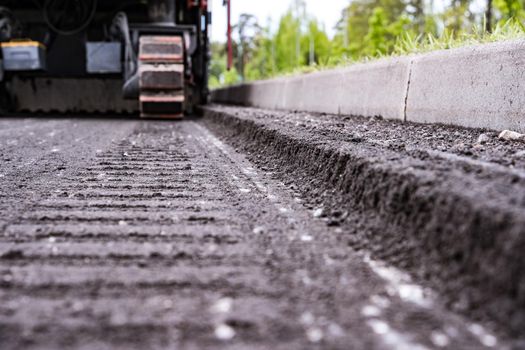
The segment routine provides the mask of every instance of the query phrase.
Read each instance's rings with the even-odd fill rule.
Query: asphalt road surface
[[[326,224],[321,209],[306,204],[301,192],[263,167],[252,164],[243,153],[220,141],[198,118],[177,122],[116,119],[80,119],[15,118],[0,120],[0,349],[15,349],[466,349],[505,348],[505,341],[485,325],[447,310],[436,292],[413,281],[408,274],[339,242],[343,228]]]

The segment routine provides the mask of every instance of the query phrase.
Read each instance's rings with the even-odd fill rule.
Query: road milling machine
[[[209,55],[208,29],[211,22],[211,14],[208,9],[208,0],[0,0],[0,41],[1,51],[0,78],[0,109],[4,112],[113,113],[139,113],[143,117],[164,118],[179,117],[186,113],[191,113],[194,106],[205,102],[207,95],[207,75]]]

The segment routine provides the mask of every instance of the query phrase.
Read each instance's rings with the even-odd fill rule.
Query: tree
[[[310,19],[307,26],[307,32],[303,36],[301,42],[301,47],[305,48],[302,52],[302,61],[310,65],[323,64],[327,64],[331,56],[331,43],[324,29],[320,27],[316,19]]]
[[[494,0],[494,5],[498,10],[501,14],[502,20],[515,19],[521,19],[525,17],[522,2],[519,0]]]
[[[263,78],[275,75],[277,73],[275,64],[274,43],[271,37],[268,26],[267,28],[263,28],[259,35],[255,39],[254,37],[256,49],[250,57],[250,59],[246,64],[246,79],[251,80],[263,79]]]
[[[308,14],[304,0],[290,0],[291,4],[290,8],[279,20],[277,30],[272,30],[271,22],[264,26],[259,25],[255,17],[249,14],[242,14],[236,26],[233,46],[235,70],[226,73],[224,46],[212,45],[213,57],[210,69],[210,84],[234,83],[245,79],[250,80],[261,79],[288,72],[307,66],[328,65],[354,59],[398,53],[412,52],[422,45],[446,48],[456,39],[486,23],[486,29],[490,30],[493,23],[525,18],[522,0],[487,0],[487,8],[474,14],[473,0],[450,0],[450,6],[440,13],[434,13],[433,0],[353,0],[342,10],[334,38],[329,38],[325,30],[313,16]],[[434,39],[439,37],[443,38],[438,44]],[[488,21],[482,22],[485,14]]]
[[[209,74],[209,86],[213,88],[221,85],[221,80],[223,79],[222,75],[226,70],[226,54],[224,45],[217,43],[211,43],[212,58],[210,63]]]
[[[425,11],[425,5],[424,0],[409,0],[407,3],[406,12],[409,17],[410,15],[412,25],[418,33],[425,33],[425,18],[426,20]]]
[[[405,29],[405,26],[410,23],[409,19],[405,16],[401,16],[394,22],[390,23],[387,15],[382,7],[378,7],[373,10],[372,15],[369,20],[369,30],[365,38],[366,47],[365,51],[368,56],[380,56],[389,53],[393,51],[396,38],[400,36]]]
[[[343,11],[343,15],[341,20],[337,26],[339,33],[335,40],[341,42],[348,42],[348,46],[343,50],[339,50],[353,58],[357,59],[370,49],[365,39],[369,34],[370,30],[371,18],[374,14],[375,9],[381,8],[382,13],[375,13],[375,17],[372,21],[383,21],[386,23],[394,23],[403,15],[407,13],[407,4],[402,0],[355,0]],[[375,36],[379,33],[370,33],[370,37]]]
[[[456,35],[466,28],[471,22],[473,18],[473,14],[469,11],[470,0],[452,0],[450,5],[448,9],[444,12],[442,16],[445,28],[453,33],[457,34]]]
[[[382,7],[378,7],[373,10],[373,12],[369,20],[369,30],[365,38],[367,45],[366,49],[367,53],[371,56],[382,55],[388,52],[387,42],[387,38],[388,30],[387,31],[388,20],[385,12]]]
[[[238,23],[232,28],[237,31],[238,37],[237,52],[238,56],[237,65],[236,67],[241,76],[241,80],[245,80],[245,68],[247,61],[253,53],[256,47],[255,40],[260,34],[261,28],[258,23],[256,17],[250,14],[241,14]]]
[[[297,55],[297,42],[300,41],[300,22],[293,16],[292,11],[288,11],[281,19],[276,33],[274,38],[275,48],[275,61],[278,72],[290,71],[297,67],[304,64],[301,54]]]

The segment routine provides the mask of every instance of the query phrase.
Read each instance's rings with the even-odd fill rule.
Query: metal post
[[[344,48],[348,48],[349,40],[348,35],[349,35],[348,31],[349,27],[348,19],[349,21],[348,11],[348,7],[345,7],[344,12],[344,17],[343,15],[344,23],[344,28],[343,26],[344,34]]]
[[[492,0],[487,0],[487,6],[485,14],[485,30],[490,33],[491,31],[492,33],[492,17],[493,11],[492,6],[493,8]]]
[[[315,62],[315,44],[312,31],[311,33],[310,31],[310,38],[309,57],[309,65],[312,66]]]
[[[301,50],[300,45],[301,29],[302,23],[301,10],[300,8],[301,4],[301,0],[297,0],[295,5],[298,25],[296,36],[296,51],[295,55],[296,57],[295,66],[298,67],[300,66],[300,53],[301,55],[300,48]]]
[[[232,68],[233,64],[233,50],[232,46],[231,27],[231,0],[224,0],[227,4],[227,69],[229,70]]]

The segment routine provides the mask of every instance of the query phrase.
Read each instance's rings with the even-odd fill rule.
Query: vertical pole
[[[273,38],[272,39],[271,53],[272,55],[272,74],[275,74],[277,69],[276,68],[276,57],[275,42]]]
[[[294,68],[295,67],[299,67],[300,63],[300,42],[301,30],[302,20],[300,8],[301,4],[301,0],[296,0],[294,6],[297,24],[296,38],[295,47],[295,59],[293,63]]]
[[[313,34],[311,31],[310,36],[309,55],[309,65],[312,66],[315,62],[315,43],[314,41]]]
[[[487,6],[485,14],[485,30],[490,33],[491,31],[492,33],[492,0],[487,0]]]
[[[300,34],[301,36],[300,26],[298,26],[298,30],[296,34],[296,52],[295,54],[296,58],[295,63],[295,67],[298,67],[300,64]]]
[[[348,29],[349,31],[349,26],[348,19],[349,21],[348,11],[348,7],[345,7],[344,12],[343,18],[344,22],[344,43],[344,47],[345,49],[348,48],[349,42],[349,37]]]
[[[233,64],[233,51],[232,47],[231,26],[231,0],[226,0],[227,2],[227,69],[229,70],[232,68]]]

